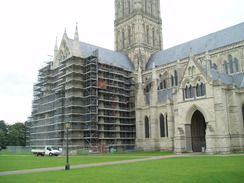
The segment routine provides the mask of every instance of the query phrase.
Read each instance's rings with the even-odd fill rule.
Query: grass
[[[226,157],[215,157],[196,157],[174,158],[155,160],[132,163],[112,165],[97,167],[93,167],[78,169],[72,169],[68,171],[62,170],[63,171],[44,172],[12,175],[0,176],[0,182],[8,183],[12,182],[19,183],[29,183],[33,182],[38,183],[48,182],[57,183],[64,182],[101,183],[113,182],[120,183],[165,183],[163,182],[172,183],[212,183],[242,183],[244,179],[244,156]]]
[[[22,156],[24,157],[16,156],[0,156],[0,172],[7,171],[20,170],[27,169],[44,168],[51,167],[64,166],[66,163],[66,158],[65,156],[61,157],[52,157],[46,156],[42,157],[30,156]],[[108,162],[124,160],[133,159],[137,159],[140,157],[88,157],[79,157],[71,156],[69,159],[71,165],[89,164],[94,163]]]

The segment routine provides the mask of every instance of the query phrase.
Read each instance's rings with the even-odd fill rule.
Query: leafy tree
[[[16,122],[18,123],[16,123],[12,125],[8,125],[8,129],[9,131],[7,135],[8,141],[7,145],[12,146],[25,146],[26,142],[26,125],[22,123]]]
[[[7,131],[7,124],[3,121],[5,120],[0,120],[0,130],[1,130],[6,133]]]
[[[6,123],[2,120],[0,120],[0,148],[5,148],[7,144],[7,140],[6,136],[8,129],[7,131],[7,127]]]
[[[1,130],[0,131],[0,149],[7,147],[6,146],[6,133]]]

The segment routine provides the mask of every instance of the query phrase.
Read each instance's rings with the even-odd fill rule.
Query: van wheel
[[[53,156],[53,154],[51,153],[49,153],[49,156]]]

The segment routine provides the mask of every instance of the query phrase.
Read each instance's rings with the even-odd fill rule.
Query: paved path
[[[109,165],[120,164],[136,162],[152,160],[162,159],[178,157],[197,157],[216,156],[244,156],[244,154],[226,155],[208,155],[202,154],[204,155],[194,154],[179,154],[181,155],[177,155],[159,156],[149,157],[141,159],[126,160],[109,162],[99,163],[88,164],[76,165],[71,165],[70,168],[73,169],[90,167],[99,166]],[[20,170],[12,171],[0,172],[0,176],[3,175],[23,174],[28,173],[40,172],[51,171],[64,170],[65,168],[65,166],[59,166],[61,167],[56,167],[44,168],[34,169]]]

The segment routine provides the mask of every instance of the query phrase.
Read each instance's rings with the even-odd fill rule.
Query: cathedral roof
[[[127,55],[126,55],[122,53],[110,50],[96,46],[82,42],[80,42],[80,49],[81,53],[84,58],[88,57],[92,55],[94,51],[98,51],[98,58],[100,63],[109,64],[107,65],[112,65],[126,69],[130,70],[134,70],[134,68],[133,64]]]
[[[170,48],[165,50],[154,53],[150,58],[146,66],[146,70],[151,68],[153,67],[153,63],[155,63],[155,66],[158,66],[170,63],[175,61],[179,59],[183,59],[189,57],[189,52],[192,47],[192,53],[195,55],[203,53],[206,51],[206,45],[208,50],[212,50],[225,46],[238,42],[243,41],[244,39],[244,22],[225,29],[219,31],[199,38]]]

